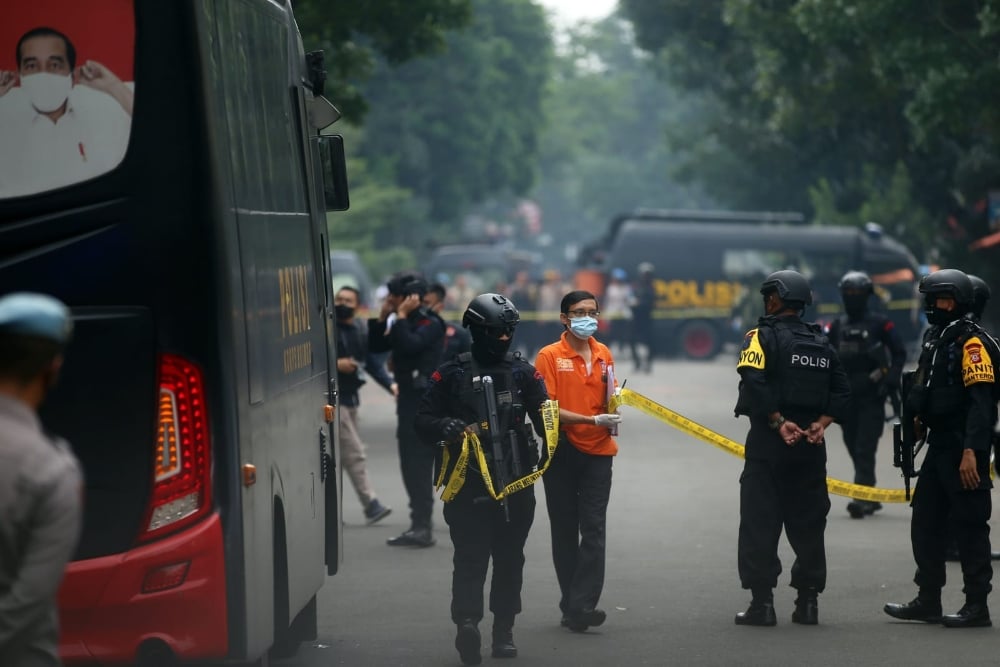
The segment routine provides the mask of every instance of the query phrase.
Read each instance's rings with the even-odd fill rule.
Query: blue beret
[[[36,293],[21,292],[8,294],[0,299],[0,332],[48,339],[63,344],[69,341],[73,325],[69,309],[60,301],[48,295]]]

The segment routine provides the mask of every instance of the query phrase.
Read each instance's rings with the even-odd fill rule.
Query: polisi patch
[[[830,359],[824,356],[811,354],[793,353],[791,356],[791,364],[796,367],[818,369],[826,369],[830,368]]]

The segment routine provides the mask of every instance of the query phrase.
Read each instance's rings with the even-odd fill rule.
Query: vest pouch
[[[959,384],[934,388],[930,388],[927,392],[927,397],[922,414],[929,418],[937,418],[955,416],[962,413],[965,402],[965,388]]]
[[[787,406],[791,409],[819,414],[827,407],[829,395],[829,379],[832,368],[831,350],[828,346],[819,341],[811,334],[806,337],[796,334],[792,339],[784,355],[786,361],[781,393],[783,406]]]
[[[917,415],[925,413],[925,407],[927,396],[927,390],[925,386],[919,384],[914,386],[906,393],[905,404],[905,412],[909,415]]]

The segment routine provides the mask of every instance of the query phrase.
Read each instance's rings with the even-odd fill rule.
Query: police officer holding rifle
[[[445,446],[445,463],[440,480],[446,480],[444,514],[454,547],[451,616],[457,627],[455,646],[464,665],[481,663],[479,623],[484,615],[483,586],[491,557],[494,565],[488,606],[493,613],[492,657],[509,658],[517,656],[512,632],[515,615],[520,612],[524,546],[534,517],[535,497],[530,483],[497,501],[504,488],[538,469],[538,447],[525,418],[530,417],[536,433],[544,434],[540,407],[549,399],[541,376],[534,367],[509,350],[520,315],[512,302],[498,294],[489,293],[476,296],[465,311],[462,323],[472,334],[471,352],[459,354],[432,374],[430,384],[416,415],[415,427],[425,443]],[[470,447],[472,433],[477,435],[481,448]]]
[[[883,610],[894,618],[936,623],[955,628],[991,626],[987,602],[992,576],[989,531],[991,508],[989,457],[993,427],[996,420],[995,383],[995,362],[1000,356],[991,339],[968,314],[974,309],[974,287],[967,275],[957,269],[943,269],[925,276],[918,287],[925,299],[925,312],[931,326],[925,334],[917,369],[904,400],[904,417],[912,422],[913,436],[903,437],[901,457],[905,474],[912,473],[911,451],[917,441],[926,437],[927,451],[920,469],[918,487],[912,503],[911,538],[917,569],[914,581],[918,587],[917,597],[908,603],[887,603]],[[956,614],[942,615],[941,592],[946,580],[945,557],[949,533],[955,537],[960,557],[966,602]]]

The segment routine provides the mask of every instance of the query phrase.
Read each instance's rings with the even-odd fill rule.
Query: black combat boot
[[[481,663],[481,656],[480,652],[481,638],[476,620],[471,618],[461,619],[457,624],[457,632],[455,642],[455,646],[459,653],[461,661],[465,665],[477,665]]]
[[[915,620],[930,623],[941,623],[942,609],[940,595],[940,590],[921,589],[915,599],[907,603],[887,603],[884,607],[884,612],[895,618],[903,620]]]
[[[514,623],[514,618],[511,616],[495,616],[492,631],[492,657],[497,658],[512,658],[517,657],[518,653],[516,645],[514,643],[512,630]]]
[[[818,624],[818,594],[815,588],[805,588],[799,590],[798,596],[795,602],[795,609],[792,615],[792,621],[797,624],[814,625]]]
[[[744,612],[737,613],[734,620],[737,625],[764,626],[775,626],[777,621],[773,603],[773,595],[772,591],[769,587],[768,589],[754,589],[752,600],[747,610]]]
[[[989,627],[992,625],[988,607],[984,598],[975,600],[967,599],[966,603],[956,614],[944,615],[940,620],[945,627],[954,628],[983,627]]]

